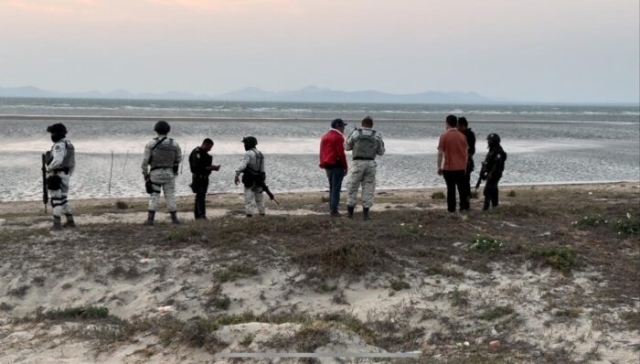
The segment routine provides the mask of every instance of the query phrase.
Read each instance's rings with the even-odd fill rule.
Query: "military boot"
[[[363,216],[364,220],[370,220],[371,218],[369,214],[369,208],[363,208]]]
[[[152,226],[154,225],[155,211],[148,211],[148,217],[146,221],[145,220],[144,225]]]
[[[66,219],[66,223],[63,226],[63,227],[68,228],[75,228],[76,226],[74,219],[72,214],[65,214]]]
[[[62,230],[61,219],[61,217],[59,216],[53,216],[53,223],[52,230]]]
[[[353,219],[354,212],[355,208],[355,206],[351,206],[347,205],[348,217],[348,218]]]
[[[485,211],[489,210],[490,204],[490,199],[489,197],[485,197],[484,203],[483,206],[483,211]]]
[[[171,213],[170,211],[171,220],[173,224],[178,224],[182,223],[178,220],[177,216],[177,212],[176,211],[172,211]]]

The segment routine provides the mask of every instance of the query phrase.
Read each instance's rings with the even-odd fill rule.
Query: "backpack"
[[[354,142],[353,155],[354,158],[364,158],[371,159],[375,158],[377,150],[376,130],[369,134],[364,134],[362,129],[357,129],[358,135]]]

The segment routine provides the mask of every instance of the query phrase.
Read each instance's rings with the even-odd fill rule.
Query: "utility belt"
[[[164,167],[159,166],[155,167],[151,167],[150,170],[151,171],[162,169],[175,169],[172,167]]]
[[[60,168],[52,169],[51,171],[55,173],[60,172],[64,172],[65,174],[69,174],[70,168],[68,167],[63,167],[65,168]]]
[[[375,158],[359,157],[354,157],[353,160],[375,160]]]

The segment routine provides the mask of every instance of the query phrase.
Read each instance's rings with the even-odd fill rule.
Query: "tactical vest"
[[[172,139],[168,137],[167,139],[158,144],[151,152],[151,157],[149,163],[152,169],[169,168],[173,168],[176,160],[177,152]],[[155,138],[158,142],[161,139]]]
[[[66,171],[73,170],[75,166],[75,149],[73,145],[70,141],[66,140],[62,140],[57,143],[65,143],[65,155],[62,162],[60,166],[55,169],[57,171]],[[48,151],[45,155],[45,163],[50,164],[53,160],[53,156],[52,151]],[[55,144],[53,145],[52,150],[55,146]]]
[[[75,166],[75,149],[73,145],[70,141],[66,140],[65,139],[66,149],[65,156],[61,165],[60,168],[67,168],[71,170],[73,170]]]
[[[377,148],[376,131],[371,129],[371,134],[365,134],[362,129],[357,129],[353,132],[357,132],[358,134],[354,141],[353,152],[353,158],[356,159],[372,160],[375,159]]]

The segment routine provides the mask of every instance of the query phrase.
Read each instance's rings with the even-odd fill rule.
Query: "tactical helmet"
[[[242,141],[245,145],[245,149],[249,150],[250,149],[254,148],[257,146],[258,142],[256,138],[252,136],[247,136],[242,139]]]
[[[165,135],[169,133],[171,129],[169,123],[163,120],[161,120],[157,122],[154,127],[154,131],[158,133],[158,134]]]
[[[495,146],[500,144],[501,140],[499,135],[494,133],[492,133],[487,136],[487,139],[489,146]]]
[[[61,135],[65,136],[67,134],[67,130],[63,123],[57,123],[47,127],[46,131],[52,134]]]

